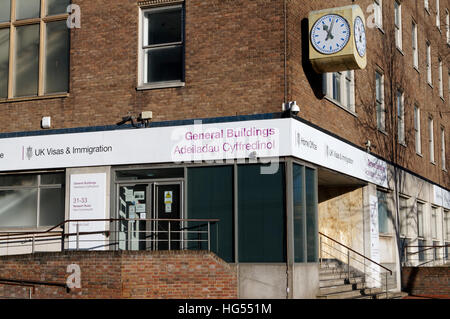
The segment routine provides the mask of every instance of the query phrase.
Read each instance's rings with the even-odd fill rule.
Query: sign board
[[[370,195],[369,199],[370,211],[370,258],[377,263],[380,264],[379,236],[379,231],[378,208],[378,200],[377,196]],[[381,287],[380,267],[370,262],[367,266],[368,267],[367,276],[366,280],[369,288]]]
[[[106,173],[94,173],[92,174],[74,174],[70,176],[70,201],[69,220],[83,220],[106,219]],[[78,249],[84,249],[106,250],[106,238],[104,234],[94,234],[90,235],[79,236]],[[103,231],[107,229],[107,222],[103,221],[85,221],[77,223],[73,222],[69,224],[69,233]],[[77,249],[77,236],[71,236],[69,242],[69,249]]]

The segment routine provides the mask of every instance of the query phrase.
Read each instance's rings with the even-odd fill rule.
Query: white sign
[[[379,264],[380,264],[379,237],[379,231],[378,208],[378,200],[377,196],[369,195],[370,215],[370,259]],[[372,263],[369,263],[367,272],[368,274],[367,283],[369,288],[381,287],[380,267]]]
[[[106,219],[106,173],[95,173],[93,174],[74,174],[70,176],[70,205],[69,220],[83,220]],[[78,248],[85,249],[105,250],[106,238],[104,234],[94,234],[90,235],[83,235],[79,237]],[[105,221],[85,221],[77,223],[71,222],[69,225],[69,233],[84,232],[88,232],[103,231],[107,229]],[[70,236],[69,248],[73,249],[77,248],[77,236]]]
[[[293,156],[387,188],[387,166],[386,162],[297,120],[285,118],[281,119],[230,122],[226,123],[201,124],[167,127],[135,129],[69,134],[62,134],[28,137],[0,139],[0,171],[77,167],[150,163],[213,161],[225,161],[229,159],[259,158],[268,159],[286,156]]]

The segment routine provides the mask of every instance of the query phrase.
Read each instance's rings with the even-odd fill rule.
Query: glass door
[[[148,223],[143,219],[151,218],[151,184],[146,183],[144,184],[122,184],[118,186],[118,219],[124,219],[119,221],[118,230],[118,238],[119,250],[140,250],[151,249],[151,235],[147,230]]]
[[[156,212],[154,217],[158,219],[155,223],[156,234],[157,238],[156,245],[156,250],[177,250],[181,248],[181,222],[177,221],[169,221],[164,219],[180,219],[182,214],[181,213],[182,208],[181,205],[182,202],[181,197],[181,183],[172,183],[170,184],[155,184],[155,196],[156,200],[155,207]]]

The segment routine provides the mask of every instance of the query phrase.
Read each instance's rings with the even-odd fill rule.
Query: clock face
[[[347,44],[349,40],[351,31],[347,20],[336,14],[328,14],[318,19],[313,26],[311,33],[311,40],[312,44],[317,51],[323,54],[327,54],[327,55],[336,53],[342,50]]]
[[[362,57],[366,54],[366,37],[364,24],[361,18],[360,17],[356,17],[354,25],[354,32],[355,44],[359,55]]]

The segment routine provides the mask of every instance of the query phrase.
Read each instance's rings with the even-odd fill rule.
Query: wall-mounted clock
[[[317,73],[333,72],[358,69],[365,69],[367,62],[367,50],[364,17],[363,10],[357,5],[348,6],[328,9],[310,12],[309,17],[309,57],[313,67]]]
[[[350,26],[346,19],[336,14],[329,14],[323,16],[317,20],[313,27],[310,35],[312,44],[317,51],[323,54],[332,54],[341,51],[348,43],[351,33]]]

